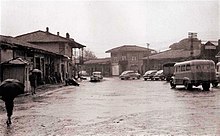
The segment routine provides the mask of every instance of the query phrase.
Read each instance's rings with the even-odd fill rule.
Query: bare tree
[[[97,58],[94,52],[88,49],[84,49],[84,54],[83,58],[84,56],[84,61],[92,60],[93,59],[97,59]]]

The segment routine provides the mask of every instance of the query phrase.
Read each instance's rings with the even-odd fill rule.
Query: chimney
[[[57,32],[57,36],[59,36],[59,32]]]
[[[69,40],[70,37],[69,33],[66,33],[66,38],[68,38]]]
[[[46,27],[46,32],[49,33],[49,27]]]

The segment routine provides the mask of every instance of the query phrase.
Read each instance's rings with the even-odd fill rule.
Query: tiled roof
[[[58,55],[59,55],[59,54],[52,52],[51,52],[44,48],[43,47],[28,43],[24,41],[20,40],[18,40],[10,36],[6,36],[0,35],[0,43],[1,43],[13,46],[14,47],[19,47],[17,46],[25,47],[29,49],[34,49],[42,52],[55,54]]]
[[[90,60],[83,63],[85,64],[106,64],[110,63],[111,58],[110,60],[110,58],[100,58],[102,59],[98,59]]]
[[[67,40],[67,39],[57,35],[51,34],[53,33],[45,32],[40,30],[38,31],[37,31],[21,35],[20,35],[14,38],[28,42],[69,42],[69,40]]]
[[[191,56],[191,51],[189,50],[179,49],[181,50],[169,50],[162,52],[149,56],[149,59],[158,59],[156,60],[163,59],[167,59],[182,58],[186,58]],[[199,56],[201,51],[199,50],[194,50],[193,56],[196,57],[194,56]],[[146,58],[142,58],[144,59],[148,59],[148,57],[144,57]]]
[[[12,59],[2,63],[3,64],[9,64],[22,65],[29,65],[29,62],[25,60],[24,60],[21,58],[14,58],[16,59]]]
[[[138,46],[134,45],[126,45],[122,46],[111,49],[107,51],[106,52],[106,53],[117,52],[122,52],[137,51],[148,51],[148,49],[148,48]],[[155,50],[150,49],[149,50],[153,51]]]
[[[189,50],[191,49],[191,45],[194,47],[192,48],[196,50],[200,49],[201,45],[201,41],[197,39],[197,38],[192,40],[192,42],[190,38],[187,38],[183,39],[180,41],[176,43],[174,43],[168,47],[171,48],[173,50],[178,50],[182,49]],[[193,40],[193,45],[192,43]]]
[[[21,40],[31,43],[50,43],[59,42],[70,43],[68,44],[74,48],[78,48],[87,47],[85,46],[80,44],[74,41],[75,40],[71,38],[67,38],[57,35],[53,34],[49,32],[45,32],[40,30],[33,32],[21,35],[20,35],[14,38]]]
[[[216,46],[218,46],[218,41],[202,41],[202,44],[207,45],[208,44],[212,44]]]

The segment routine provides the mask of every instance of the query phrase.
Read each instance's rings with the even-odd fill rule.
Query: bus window
[[[185,65],[182,65],[181,67],[181,71],[185,71],[186,69],[185,70]]]
[[[191,69],[190,64],[187,64],[186,67],[186,71],[190,71]]]

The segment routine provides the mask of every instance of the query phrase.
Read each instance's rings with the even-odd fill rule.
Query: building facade
[[[218,42],[209,41],[202,43],[201,40],[195,39],[193,39],[193,43],[190,42],[192,42],[191,39],[184,39],[180,41],[180,42],[172,44],[168,50],[152,55],[148,57],[143,58],[144,66],[149,68],[146,70],[154,69],[159,70],[163,68],[163,64],[165,64],[171,62],[180,62],[193,59],[204,59],[213,60],[216,64],[218,60],[216,57],[216,56],[219,51],[219,44],[216,43]],[[193,48],[189,47],[193,44]]]
[[[157,51],[150,49],[134,45],[123,45],[125,46],[116,47],[105,52],[107,53],[111,53],[111,67],[112,75],[115,76],[119,75],[124,71],[129,70],[133,70],[138,72],[142,74],[143,74],[144,71],[143,62],[142,58],[146,57]]]
[[[84,63],[83,70],[84,70],[90,75],[93,73],[91,72],[98,71],[102,72],[102,75],[106,77],[111,76],[111,59],[109,58],[101,58],[97,59],[89,60]]]
[[[1,62],[0,69],[0,81],[2,81],[6,79],[7,78],[14,78],[18,79],[23,83],[25,84],[26,90],[27,92],[30,88],[29,85],[30,87],[28,76],[30,71],[35,68],[42,70],[42,72],[38,77],[38,84],[42,84],[47,83],[48,79],[51,75],[50,74],[55,74],[53,70],[55,69],[55,63],[53,62],[61,62],[61,60],[65,58],[63,55],[60,55],[56,53],[51,52],[47,50],[42,47],[19,40],[16,39],[12,37],[6,36],[2,36],[1,34],[0,39],[0,64]],[[44,69],[46,68],[48,69],[50,73],[49,75]],[[45,58],[43,59],[40,58]]]
[[[59,36],[59,32],[57,32],[57,35],[53,34],[49,32],[49,28],[47,26],[46,31],[41,31],[41,30],[21,35],[20,35],[14,38],[20,40],[42,47],[51,52],[64,56],[61,60],[59,60],[51,58],[46,58],[42,56],[39,56],[35,57],[36,61],[34,68],[37,68],[43,71],[44,71],[45,74],[53,76],[52,74],[55,73],[61,76],[62,80],[65,80],[66,78],[70,78],[73,76],[75,76],[76,66],[74,58],[79,58],[79,56],[74,56],[74,50],[72,49],[77,49],[82,51],[85,46],[78,43],[73,40],[75,39],[70,38],[70,37],[69,33],[66,33],[66,37]],[[53,65],[56,67],[53,69],[49,69],[49,65]]]

